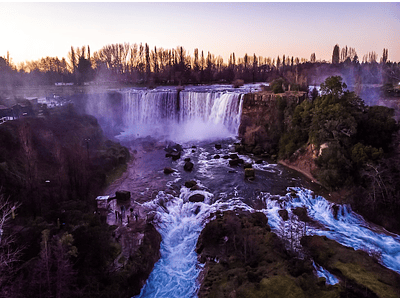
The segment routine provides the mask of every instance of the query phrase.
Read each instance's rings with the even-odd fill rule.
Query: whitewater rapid
[[[301,247],[299,241],[302,235],[322,235],[337,241],[346,246],[364,250],[372,255],[380,254],[382,265],[400,273],[400,236],[390,233],[378,226],[367,222],[345,205],[339,206],[337,217],[334,217],[333,204],[309,189],[297,186],[288,186],[286,191],[283,195],[260,191],[254,194],[255,198],[264,205],[256,210],[249,199],[251,196],[248,189],[253,183],[244,181],[240,170],[230,167],[224,159],[211,159],[215,153],[228,154],[232,144],[218,151],[211,144],[202,147],[198,147],[196,153],[192,153],[191,148],[187,146],[182,157],[196,156],[194,160],[197,167],[194,177],[201,189],[192,191],[182,184],[187,178],[187,172],[181,172],[183,161],[176,162],[176,172],[169,183],[170,187],[180,185],[179,196],[174,196],[161,190],[155,199],[143,205],[146,210],[156,212],[154,224],[162,237],[160,260],[156,263],[152,272],[138,297],[151,298],[176,298],[196,297],[200,286],[198,279],[204,266],[198,262],[195,250],[198,237],[201,231],[215,212],[231,210],[239,211],[262,212],[267,216],[269,224],[273,232],[285,239],[290,228],[295,228],[299,229],[296,243]],[[263,184],[264,176],[270,176],[279,177],[284,175],[285,171],[281,166],[265,163],[256,165],[251,157],[240,155],[244,160],[257,166],[257,177],[261,178],[258,186],[252,187],[257,189]],[[325,277],[327,284],[338,284],[338,279],[323,268],[314,263],[316,275],[320,277]],[[315,221],[305,226],[292,211],[297,207],[306,207],[308,215]],[[211,184],[219,179],[221,174],[231,174],[242,178],[243,184],[235,180],[233,184],[227,179],[223,186],[221,182],[215,186]],[[189,197],[195,194],[204,194],[204,202],[198,203],[189,202]],[[289,221],[283,221],[278,211],[285,208],[289,215]],[[228,173],[234,171],[238,173]]]
[[[322,235],[355,249],[361,249],[375,256],[379,256],[381,264],[400,273],[400,237],[366,221],[345,205],[339,205],[336,218],[333,209],[333,204],[322,197],[313,193],[300,178],[281,166],[267,163],[255,164],[253,156],[239,155],[245,162],[252,163],[256,173],[255,181],[245,180],[243,167],[231,167],[223,156],[231,154],[240,123],[243,97],[249,89],[234,90],[227,87],[197,87],[181,91],[166,88],[157,90],[137,89],[128,89],[120,91],[123,109],[118,119],[124,129],[118,138],[127,140],[148,135],[158,138],[182,143],[184,148],[181,159],[170,163],[175,172],[170,175],[171,179],[152,201],[142,204],[144,210],[155,213],[154,225],[163,238],[160,247],[161,256],[141,291],[139,297],[178,298],[196,297],[200,286],[198,278],[204,266],[198,262],[195,248],[199,234],[216,211],[239,210],[254,212],[259,211],[265,214],[273,232],[287,241],[287,245],[293,248],[301,254],[300,238],[304,235]],[[106,118],[110,108],[101,100],[88,103],[89,112],[99,118]],[[314,264],[316,275],[326,277],[328,284],[336,284],[338,279],[320,266]],[[313,222],[305,224],[292,211],[299,207],[304,207]],[[195,179],[201,190],[193,191],[184,186],[184,181]],[[184,158],[190,158],[194,165],[193,172],[183,172]],[[202,194],[205,198],[203,203],[194,203],[187,201],[193,194]],[[289,220],[283,221],[279,214],[282,209],[288,210]],[[215,149],[215,143],[222,144],[221,149]],[[160,176],[165,176],[160,166]]]

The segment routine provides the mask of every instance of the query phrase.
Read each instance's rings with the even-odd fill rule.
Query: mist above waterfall
[[[251,85],[237,90],[227,86],[219,86],[219,89],[214,88],[210,91],[205,87],[192,87],[182,91],[167,88],[151,90],[143,89],[130,89],[89,97],[86,106],[86,112],[97,117],[102,126],[117,128],[120,133],[117,137],[123,140],[150,136],[161,139],[173,140],[177,142],[208,140],[232,137],[237,135],[242,109],[242,97],[244,93],[256,90],[259,85]]]

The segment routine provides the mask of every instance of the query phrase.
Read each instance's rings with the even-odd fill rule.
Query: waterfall
[[[127,139],[150,136],[169,139],[178,142],[183,142],[193,140],[206,140],[233,137],[237,135],[241,116],[243,91],[222,90],[218,91],[198,90],[194,88],[178,92],[177,90],[151,90],[127,89],[107,95],[98,95],[89,99],[86,105],[86,111],[98,118],[102,126],[117,126],[123,131],[118,138]]]

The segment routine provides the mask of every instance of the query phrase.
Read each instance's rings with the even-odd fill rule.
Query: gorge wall
[[[255,154],[259,154],[266,153],[270,155],[276,155],[275,149],[279,142],[280,137],[285,127],[290,126],[290,112],[298,104],[305,100],[306,96],[306,92],[287,92],[280,94],[274,94],[271,92],[259,92],[246,94],[243,99],[243,104],[241,120],[238,132],[239,138],[241,138],[246,152],[251,152]]]

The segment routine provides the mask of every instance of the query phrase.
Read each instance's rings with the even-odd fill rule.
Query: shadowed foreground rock
[[[129,262],[131,266],[130,274],[128,280],[129,288],[132,292],[131,295],[134,296],[138,295],[153,269],[155,263],[159,260],[160,256],[160,250],[161,236],[152,224],[147,223],[145,227],[143,232],[144,236],[141,244],[137,251],[129,257]]]
[[[348,290],[344,295],[346,297],[400,297],[400,275],[393,271],[386,268],[378,263],[377,259],[370,256],[365,252],[360,250],[355,251],[353,248],[343,246],[336,242],[325,237],[319,236],[307,236],[302,238],[301,243],[308,251],[315,261],[315,262],[323,267],[339,278],[341,281],[346,283]]]
[[[311,260],[307,259],[301,260],[288,253],[283,244],[276,234],[271,232],[267,217],[261,212],[256,213],[228,211],[223,213],[217,212],[216,219],[208,223],[200,235],[196,248],[200,262],[205,263],[205,267],[200,277],[201,285],[198,296],[203,297],[221,298],[230,297],[250,297],[254,298],[275,297],[287,298],[300,297],[338,297],[343,295],[343,287],[338,285],[332,286],[325,285],[325,281],[315,276]]]

